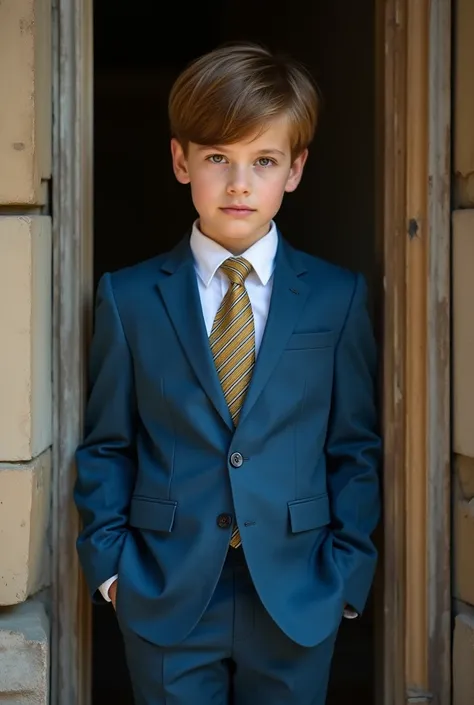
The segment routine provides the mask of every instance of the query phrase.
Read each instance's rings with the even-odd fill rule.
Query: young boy
[[[181,184],[189,184],[198,219],[174,251],[102,278],[98,287],[95,328],[91,354],[91,393],[87,411],[85,440],[77,452],[76,502],[84,523],[77,549],[94,599],[112,600],[122,632],[137,705],[226,705],[231,689],[235,705],[324,705],[335,639],[342,617],[362,612],[373,577],[376,555],[370,536],[379,518],[378,470],[380,451],[374,395],[375,346],[365,305],[366,289],[361,277],[291,248],[273,223],[285,192],[294,191],[299,184],[317,119],[317,98],[312,82],[300,66],[251,44],[221,47],[194,62],[175,82],[169,101],[173,171]]]

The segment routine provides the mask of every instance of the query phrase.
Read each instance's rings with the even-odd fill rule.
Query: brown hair
[[[294,60],[284,56],[275,55],[260,45],[247,43],[222,46],[196,59],[182,72],[173,85],[169,99],[169,116],[172,135],[179,141],[185,151],[190,141],[202,145],[232,144],[256,132],[261,133],[272,118],[286,114],[290,122],[292,155],[295,159],[312,141],[316,125],[318,112],[318,97],[316,88],[306,70]]]

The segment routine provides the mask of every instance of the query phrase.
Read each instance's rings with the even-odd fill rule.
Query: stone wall
[[[50,629],[44,594],[50,582],[50,559],[48,533],[50,519],[52,416],[51,371],[51,291],[52,287],[50,198],[52,114],[51,77],[51,0],[1,0],[0,5],[0,463],[0,702],[13,705],[47,705],[49,698]],[[474,40],[474,1],[455,0],[453,131],[453,389],[453,576],[454,620],[453,651],[453,705],[471,705],[474,700]]]
[[[51,219],[49,213],[49,183],[51,176],[52,93],[51,88],[51,0],[3,0],[0,6],[0,394],[0,702],[18,705],[47,705],[49,698],[49,623],[43,597],[50,580],[50,568],[48,535],[51,495],[52,389],[51,380],[51,254]]]

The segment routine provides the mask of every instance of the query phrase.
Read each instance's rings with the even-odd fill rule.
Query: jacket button
[[[223,513],[224,514],[220,514],[217,518],[217,523],[218,527],[222,529],[226,529],[230,527],[232,524],[233,520],[231,515]]]
[[[240,453],[236,452],[231,454],[230,460],[231,464],[234,468],[238,468],[242,466],[243,462],[243,457]]]

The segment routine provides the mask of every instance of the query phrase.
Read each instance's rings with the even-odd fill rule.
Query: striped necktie
[[[230,279],[230,286],[222,301],[215,318],[209,340],[218,375],[234,426],[237,426],[239,417],[251,378],[255,362],[255,338],[253,314],[251,304],[245,285],[245,279],[253,268],[243,257],[227,259],[220,267]],[[240,534],[236,525],[231,536],[230,544],[234,549],[241,545]]]

